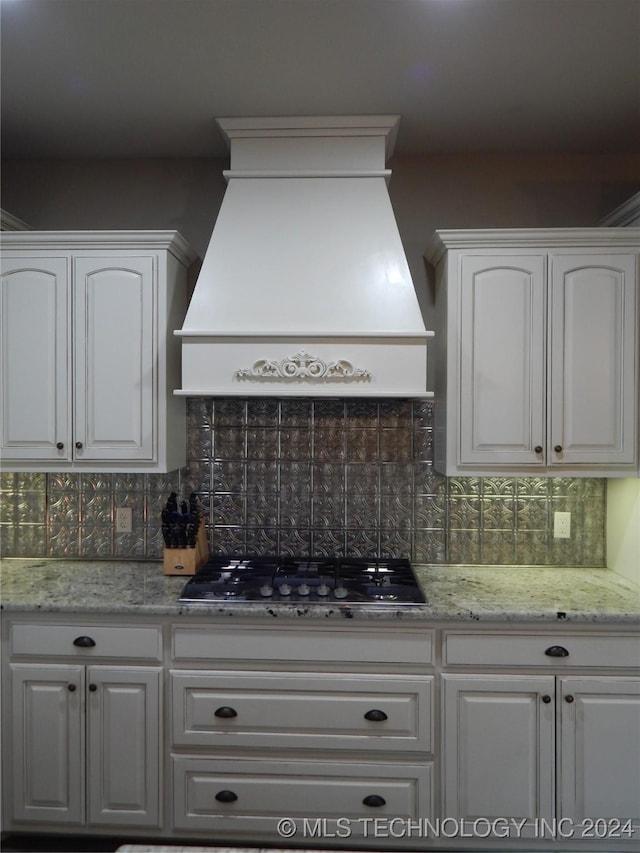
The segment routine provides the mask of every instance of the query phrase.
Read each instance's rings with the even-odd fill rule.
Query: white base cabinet
[[[447,670],[464,668],[472,672],[444,672],[442,676],[443,762],[443,812],[469,826],[479,819],[507,821],[511,838],[526,838],[543,843],[556,828],[560,839],[614,845],[640,841],[640,639],[636,632],[624,635],[574,635],[495,632],[445,632],[442,663]]]
[[[436,354],[435,465],[444,475],[633,476],[638,474],[638,420],[640,328],[638,268],[640,229],[604,229],[504,231],[442,231],[433,238],[428,257],[437,267],[436,302],[437,325]]]
[[[355,840],[375,836],[375,826],[392,826],[394,820],[398,829],[423,817],[433,817],[433,768],[431,763],[390,766],[372,759],[367,763],[290,759],[285,761],[268,758],[252,759],[227,756],[208,759],[173,757],[174,823],[176,829],[205,831],[210,835],[237,836],[238,830],[247,838],[256,837],[274,843],[287,839],[281,822],[283,818],[293,821],[285,826],[295,826],[294,841],[298,844],[317,839],[326,845],[336,838]]]
[[[527,820],[529,827],[522,835],[532,835],[535,821],[543,818],[550,821],[554,815],[555,742],[554,735],[554,679],[548,676],[458,675],[445,674],[443,678],[444,709],[443,716],[443,749],[446,757],[444,776],[444,814],[472,824],[479,819]]]
[[[3,619],[3,827],[6,832],[84,833],[153,838],[160,843],[217,843],[325,848],[516,851],[623,851],[636,849],[640,834],[640,634],[624,627],[472,625],[468,622],[431,626],[414,622],[335,622],[157,617],[88,618],[14,612]]]
[[[154,656],[159,645],[159,630],[151,628],[119,629],[118,625],[104,626],[60,624],[42,626],[30,623],[14,624],[9,641],[13,654],[4,688],[11,697],[11,739],[5,754],[11,756],[11,794],[10,825],[17,830],[56,826],[61,828],[94,827],[97,832],[116,827],[156,829],[160,825],[162,780],[161,745],[161,718],[163,671],[161,666],[130,665],[136,658],[145,656],[145,644]],[[57,656],[75,659],[67,663],[51,663]],[[92,662],[92,658],[112,661],[108,664]],[[142,638],[142,648],[137,647],[137,639]]]
[[[0,446],[4,470],[31,471],[87,470],[92,471],[167,471],[185,465],[186,441],[184,401],[172,395],[180,380],[180,350],[172,332],[181,323],[186,307],[186,268],[193,259],[191,251],[177,232],[20,232],[3,238],[1,309],[2,344]]]
[[[236,625],[232,627],[174,626],[171,669],[172,721],[171,751],[173,820],[176,831],[206,832],[210,837],[305,845],[368,837],[375,822],[420,820],[435,817],[435,751],[433,639],[431,630],[338,629],[327,626],[283,629]],[[283,834],[281,819],[291,819],[285,825],[292,835]]]
[[[607,821],[618,818],[625,822],[631,821],[637,828],[640,836],[640,678],[571,676],[559,679],[560,730],[562,736],[560,746],[560,787],[559,794],[563,813],[576,824],[584,824],[588,819],[599,818],[602,823],[593,830],[601,832]]]
[[[18,821],[91,825],[98,826],[121,825],[157,827],[159,822],[159,799],[157,789],[159,775],[158,714],[162,672],[159,668],[137,667],[67,666],[18,664],[12,666],[13,718],[15,722],[13,753],[14,775],[14,818]]]

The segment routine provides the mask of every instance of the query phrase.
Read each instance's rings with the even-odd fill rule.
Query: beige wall
[[[627,578],[640,584],[640,479],[608,480],[607,491],[607,566]]]
[[[418,284],[426,279],[422,257],[428,238],[436,228],[533,227],[592,226],[640,188],[640,156],[584,155],[446,155],[393,159],[390,192],[409,261]],[[175,160],[111,160],[95,161],[53,160],[5,160],[2,171],[2,207],[39,229],[178,229],[200,255],[204,253],[225,188],[222,170],[228,166],[227,160],[205,159]]]
[[[640,155],[594,155],[502,154],[468,155],[443,154],[392,159],[390,193],[401,235],[427,328],[432,328],[432,274],[423,257],[428,240],[437,228],[565,227],[587,227],[597,225],[604,216],[640,189]],[[5,160],[2,171],[2,207],[39,230],[114,229],[178,229],[202,259],[227,185],[221,173],[229,165],[226,159],[127,160],[115,159],[96,161],[52,160]]]

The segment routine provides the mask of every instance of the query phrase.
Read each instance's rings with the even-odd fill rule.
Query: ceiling
[[[5,158],[224,157],[228,153],[213,118],[220,116],[399,114],[401,118],[396,155],[450,152],[529,152],[620,153],[637,151],[640,134],[640,0],[0,0],[2,49],[2,153]]]

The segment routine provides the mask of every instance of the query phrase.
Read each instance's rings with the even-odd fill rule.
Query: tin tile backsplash
[[[171,474],[0,474],[0,527],[3,556],[30,556],[155,559],[161,557],[160,510],[171,490],[185,497],[197,491],[205,512],[211,548],[217,552],[407,556],[417,562],[446,563],[605,566],[605,480],[560,478],[444,478],[433,469],[432,402],[348,400],[193,398],[188,400],[188,466]],[[573,536],[568,540],[553,539],[553,511],[571,510]],[[133,511],[133,533],[116,534],[114,520],[116,506],[130,506]]]

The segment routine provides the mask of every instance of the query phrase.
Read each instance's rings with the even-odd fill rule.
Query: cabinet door
[[[585,464],[635,465],[636,459],[637,435],[637,348],[638,331],[636,257],[632,254],[599,254],[589,255],[551,255],[550,371],[549,378],[551,391],[549,463],[558,465]]]
[[[74,262],[75,318],[74,452],[77,462],[108,460],[155,461],[156,445],[154,412],[157,404],[154,323],[155,302],[154,261],[153,257],[124,257],[117,260],[106,257],[76,258]]]
[[[88,671],[88,821],[92,825],[105,825],[157,827],[160,821],[160,797],[161,783],[160,760],[160,695],[161,669],[145,667],[113,667],[91,666]]]
[[[460,357],[459,464],[484,465],[492,469],[505,465],[544,466],[544,453],[535,450],[544,446],[545,422],[545,390],[544,379],[545,357],[545,261],[543,255],[485,256],[470,255],[462,258],[460,290]]]
[[[444,701],[443,713],[444,815],[461,820],[504,818],[529,821],[532,833],[534,819],[552,819],[554,814],[554,680],[553,676],[443,675]],[[521,830],[523,838],[527,832],[526,827]]]
[[[67,258],[62,257],[5,258],[2,265],[1,319],[2,351],[1,384],[2,415],[0,424],[2,457],[6,460],[51,460],[64,462],[71,460],[71,390],[70,290]]]
[[[13,818],[16,822],[68,824],[81,824],[84,820],[84,745],[85,741],[83,700],[84,690],[84,667],[80,665],[57,665],[11,664],[12,686],[12,776]]]
[[[636,826],[640,825],[640,678],[592,677],[588,678],[566,677],[560,680],[561,700],[561,727],[560,808],[562,816],[580,824],[587,818],[633,820]]]

